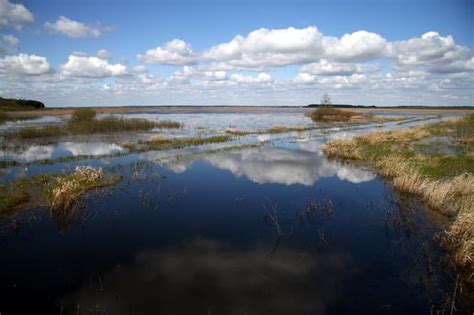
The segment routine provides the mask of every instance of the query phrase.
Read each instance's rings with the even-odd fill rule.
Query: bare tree
[[[326,93],[325,92],[321,98],[321,105],[325,107],[329,107],[328,106],[332,105],[330,96]]]

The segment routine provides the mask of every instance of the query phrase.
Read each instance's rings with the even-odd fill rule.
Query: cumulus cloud
[[[346,62],[363,61],[379,58],[384,56],[386,52],[386,40],[378,34],[365,31],[358,31],[350,34],[346,34],[339,39],[335,37],[323,37],[323,45],[325,49],[325,57],[333,60]]]
[[[21,30],[24,25],[30,23],[34,22],[34,17],[32,13],[22,4],[12,3],[7,0],[0,0],[0,28],[4,26],[13,26],[16,30]]]
[[[18,50],[19,40],[15,36],[11,35],[3,35],[0,39],[0,53],[10,53],[15,52]]]
[[[88,78],[102,78],[116,76],[121,76],[129,74],[125,65],[119,64],[111,64],[106,60],[101,59],[97,57],[91,57],[80,55],[70,55],[66,64],[61,65],[61,74],[67,77]]]
[[[89,37],[96,38],[100,37],[104,32],[108,30],[107,28],[103,28],[99,26],[90,26],[85,24],[68,18],[64,16],[60,16],[57,21],[53,22],[47,22],[44,24],[46,28],[55,33],[59,33],[71,38],[85,38]]]
[[[404,69],[423,68],[432,73],[454,73],[474,71],[474,61],[472,53],[469,48],[462,46],[456,44],[452,36],[443,37],[436,32],[428,32],[419,37],[403,41],[397,41],[389,44],[390,57],[395,58],[399,69]]]
[[[50,65],[45,57],[34,55],[21,54],[17,55],[7,56],[0,59],[0,75],[32,75],[30,76],[46,74],[51,71]]]
[[[165,64],[172,65],[182,65],[191,64],[195,63],[197,55],[193,51],[190,45],[182,40],[178,39],[173,40],[168,42],[161,46],[149,50],[143,55],[137,55],[137,58],[141,61],[147,63]]]

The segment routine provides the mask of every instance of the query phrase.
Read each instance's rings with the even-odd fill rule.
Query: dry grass
[[[108,186],[114,184],[119,180],[119,176],[106,176],[101,168],[88,167],[76,167],[75,172],[68,174],[55,176],[46,186],[43,193],[47,206],[54,210],[59,209],[68,209],[86,192],[94,188]]]
[[[471,153],[474,134],[474,114],[461,119],[447,121],[429,126],[424,126],[387,132],[375,132],[354,138],[330,141],[324,146],[323,150],[328,157],[367,162],[371,163],[381,175],[391,179],[395,188],[401,191],[419,196],[428,206],[454,218],[453,222],[446,232],[444,237],[446,246],[450,249],[454,262],[464,274],[464,278],[468,286],[474,287],[474,160]],[[437,154],[421,154],[414,149],[413,144],[417,141],[434,135],[452,137],[457,144],[463,146],[468,153],[462,156],[448,157]]]

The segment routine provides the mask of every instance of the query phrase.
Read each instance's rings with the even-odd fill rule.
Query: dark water
[[[247,149],[157,163],[128,157],[82,162],[91,165],[102,165],[107,171],[120,173],[124,178],[117,186],[89,192],[73,210],[60,213],[39,209],[0,219],[0,314],[320,314],[426,314],[443,306],[452,289],[453,277],[443,260],[444,254],[432,237],[441,230],[432,214],[415,200],[398,195],[388,183],[366,170],[325,160],[316,141],[296,142],[292,139]],[[50,171],[67,165],[30,166],[28,172]]]

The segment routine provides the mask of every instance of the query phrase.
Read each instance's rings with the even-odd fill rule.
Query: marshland
[[[423,111],[395,110],[351,110],[331,108],[225,107],[150,107],[109,111],[98,109],[45,109],[11,112],[1,126],[0,247],[0,312],[7,314],[38,312],[55,314],[184,313],[266,313],[270,314],[329,313],[432,313],[468,312],[472,309],[473,277],[473,112],[468,110]],[[15,115],[29,119],[10,119]]]

